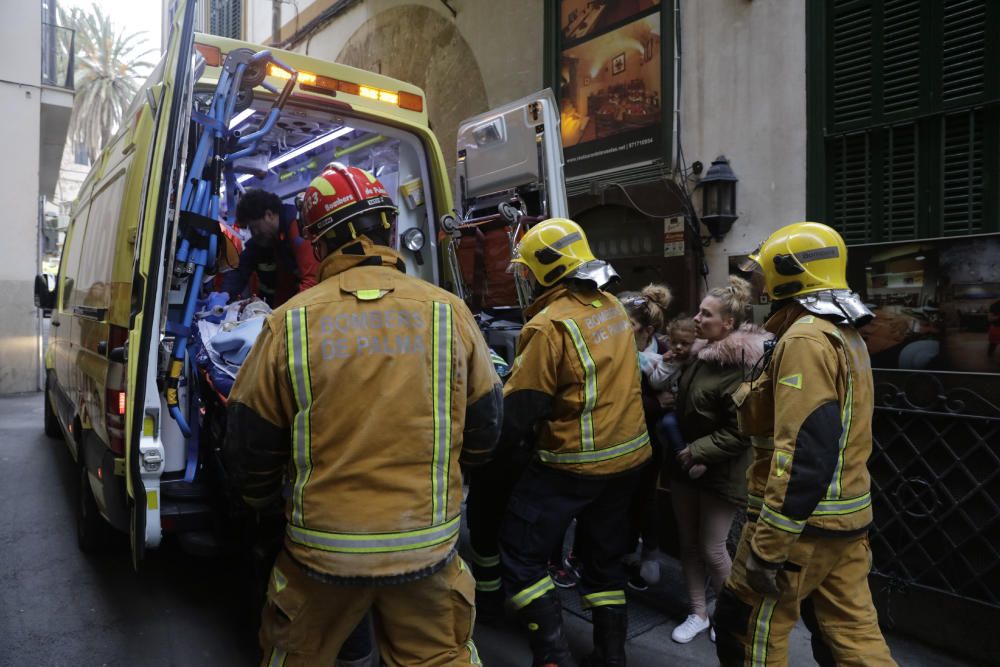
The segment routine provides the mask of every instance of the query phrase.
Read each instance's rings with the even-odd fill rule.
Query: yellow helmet
[[[745,269],[759,268],[763,274],[767,291],[772,299],[784,299],[824,290],[849,289],[846,280],[847,249],[842,237],[832,228],[824,224],[812,222],[797,222],[781,228],[774,232],[754,251],[748,256],[749,262]]]
[[[582,265],[596,259],[591,250],[584,231],[577,223],[565,218],[552,218],[541,222],[532,227],[521,239],[514,252],[511,264],[521,264],[527,267],[541,285],[547,287],[567,276]]]

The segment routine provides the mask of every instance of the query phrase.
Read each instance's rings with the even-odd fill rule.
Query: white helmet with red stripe
[[[334,162],[327,165],[321,174],[312,180],[304,194],[300,219],[302,237],[314,244],[320,239],[330,234],[338,237],[342,244],[358,237],[372,224],[373,216],[363,216],[371,211],[379,213],[376,219],[383,229],[389,230],[398,210],[382,183],[371,174],[357,167],[350,167]]]

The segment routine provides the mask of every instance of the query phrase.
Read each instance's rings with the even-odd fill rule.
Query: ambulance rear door
[[[459,277],[456,290],[475,312],[484,314],[481,321],[487,340],[495,350],[510,361],[521,320],[521,312],[529,297],[527,285],[507,271],[512,249],[522,234],[533,224],[542,219],[569,216],[563,170],[563,154],[558,106],[551,90],[547,89],[463,121],[458,128],[455,194],[460,218],[444,228],[450,232],[446,255],[451,275]]]
[[[139,566],[147,547],[158,547],[161,537],[159,483],[166,460],[160,434],[162,420],[170,417],[162,414],[157,380],[165,283],[172,250],[178,195],[182,177],[183,157],[192,102],[193,78],[192,64],[195,6],[195,0],[174,0],[170,34],[161,65],[162,79],[141,91],[154,113],[151,143],[141,199],[135,263],[133,269],[127,356],[127,381],[129,401],[126,417],[126,475],[130,514],[130,535],[134,568]]]
[[[465,120],[459,125],[457,143],[458,156],[456,192],[462,218],[488,209],[490,202],[521,198],[528,207],[524,214],[546,218],[568,216],[568,208],[563,171],[563,154],[558,106],[551,90],[547,89]]]

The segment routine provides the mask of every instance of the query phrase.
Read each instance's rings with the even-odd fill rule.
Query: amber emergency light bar
[[[410,111],[423,112],[423,97],[403,91],[393,92],[379,89],[351,82],[318,75],[302,71],[298,72],[298,84],[301,89],[308,91],[334,95],[338,92],[364,97],[373,100],[388,103]],[[276,78],[290,79],[289,73],[272,65],[268,65],[268,74]]]

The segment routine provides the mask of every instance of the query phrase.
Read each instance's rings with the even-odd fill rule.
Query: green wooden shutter
[[[910,122],[884,130],[881,190],[883,202],[881,240],[899,240],[915,238],[918,218],[918,157],[917,124]]]
[[[945,0],[942,33],[943,40],[941,93],[942,101],[948,102],[968,97],[981,98],[985,96],[986,48],[986,0]]]
[[[811,58],[823,56],[829,82],[809,80],[810,99],[824,99],[824,105],[811,104],[809,114],[823,113],[823,123],[810,123],[811,132],[823,131],[822,152],[810,151],[810,170],[822,159],[823,188],[810,192],[809,210],[821,209],[820,218],[838,229],[849,243],[982,233],[1000,229],[1000,74],[1000,0],[831,0],[809,14],[809,40],[823,39],[824,49],[808,49]]]
[[[832,145],[830,170],[833,180],[832,188],[833,198],[833,225],[842,235],[847,243],[857,243],[867,241],[871,234],[870,224],[871,218],[871,188],[872,184],[871,153],[868,132],[839,137]]]
[[[885,0],[883,9],[882,96],[883,113],[887,115],[917,111],[920,104],[920,60],[921,4],[912,0]]]
[[[958,235],[978,233],[983,230],[985,147],[983,115],[982,111],[968,110],[945,115],[943,119],[942,201],[941,233],[945,235]]]
[[[846,9],[838,13],[833,28],[832,79],[832,110],[833,122],[837,126],[870,119],[872,111],[872,9],[870,3],[838,2],[837,5],[847,5]]]

